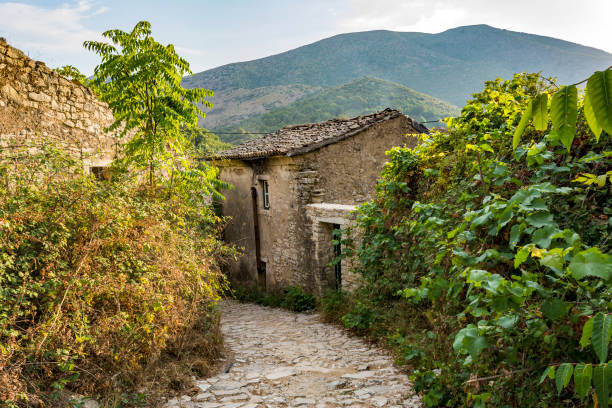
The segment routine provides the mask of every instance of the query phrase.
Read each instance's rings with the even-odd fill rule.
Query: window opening
[[[262,195],[263,201],[263,207],[264,209],[268,209],[270,208],[269,195],[268,182],[265,180],[261,180]]]

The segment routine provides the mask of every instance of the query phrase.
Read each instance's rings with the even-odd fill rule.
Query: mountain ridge
[[[230,126],[215,129],[225,141],[233,144],[246,141],[261,132],[270,133],[282,127],[301,124],[320,122],[333,118],[348,118],[380,111],[389,107],[400,111],[417,121],[434,120],[458,114],[461,109],[446,102],[416,91],[402,85],[370,76],[366,76],[338,86],[329,88],[258,116],[252,117]],[[228,134],[244,132],[240,135]]]
[[[273,55],[258,59],[228,64],[195,74],[183,80],[185,87],[204,87],[217,92],[212,102],[222,101],[216,112],[214,105],[209,114],[210,125],[204,120],[202,124],[210,128],[226,127],[255,116],[260,115],[320,92],[324,89],[344,84],[365,76],[371,76],[399,84],[461,107],[471,94],[482,89],[484,81],[501,77],[507,79],[517,72],[541,72],[547,76],[557,77],[560,83],[572,83],[583,79],[595,70],[612,66],[612,54],[598,49],[550,37],[500,29],[482,24],[452,28],[436,34],[379,30],[340,34]],[[247,110],[230,116],[222,112],[224,106],[234,106],[236,92],[244,97],[240,101]],[[255,102],[249,108],[249,99],[243,95],[255,90],[264,99],[272,102],[269,108]],[[278,92],[282,93],[277,100],[274,95],[267,96],[266,92]]]

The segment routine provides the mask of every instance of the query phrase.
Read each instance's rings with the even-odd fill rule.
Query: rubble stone
[[[185,406],[218,408],[311,407],[323,408],[334,407],[390,407],[399,405],[409,408],[423,407],[419,398],[414,394],[408,377],[393,366],[393,359],[383,351],[347,334],[337,327],[322,323],[317,314],[299,314],[252,304],[242,304],[232,301],[222,303],[221,328],[233,365],[230,371],[195,383],[201,388],[201,384],[214,384],[207,392],[191,396],[178,396],[170,400],[167,406]],[[358,371],[363,365],[376,366],[375,370]]]

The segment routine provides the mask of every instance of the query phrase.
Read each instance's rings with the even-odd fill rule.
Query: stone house
[[[374,114],[347,119],[335,119],[319,123],[285,127],[262,138],[249,141],[236,147],[219,153],[211,159],[220,169],[220,178],[233,185],[234,189],[224,192],[226,199],[221,205],[223,215],[232,217],[225,230],[225,240],[245,249],[244,255],[227,267],[230,280],[249,285],[257,284],[261,290],[279,290],[289,286],[299,286],[312,293],[320,295],[327,288],[343,287],[350,290],[358,282],[346,261],[334,266],[329,266],[331,259],[343,250],[333,243],[333,231],[347,225],[351,219],[350,213],[358,205],[375,197],[375,187],[386,159],[385,152],[395,146],[416,146],[417,138],[409,134],[428,132],[426,128],[395,110],[387,109]]]
[[[100,177],[104,176],[104,166],[113,160],[119,141],[114,135],[104,132],[105,128],[113,123],[113,114],[106,104],[98,100],[90,89],[75,81],[70,81],[49,68],[42,62],[32,60],[21,51],[7,44],[4,39],[0,37],[0,153],[15,150],[26,151],[32,153],[38,151],[43,144],[51,144],[83,160],[88,170]]]

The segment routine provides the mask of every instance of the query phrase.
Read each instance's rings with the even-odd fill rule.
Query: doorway
[[[342,282],[342,264],[341,259],[337,259],[342,255],[342,246],[341,241],[342,237],[341,232],[341,226],[338,224],[333,224],[332,239],[333,249],[333,253],[334,257],[333,260],[335,288],[337,291],[341,290]]]

